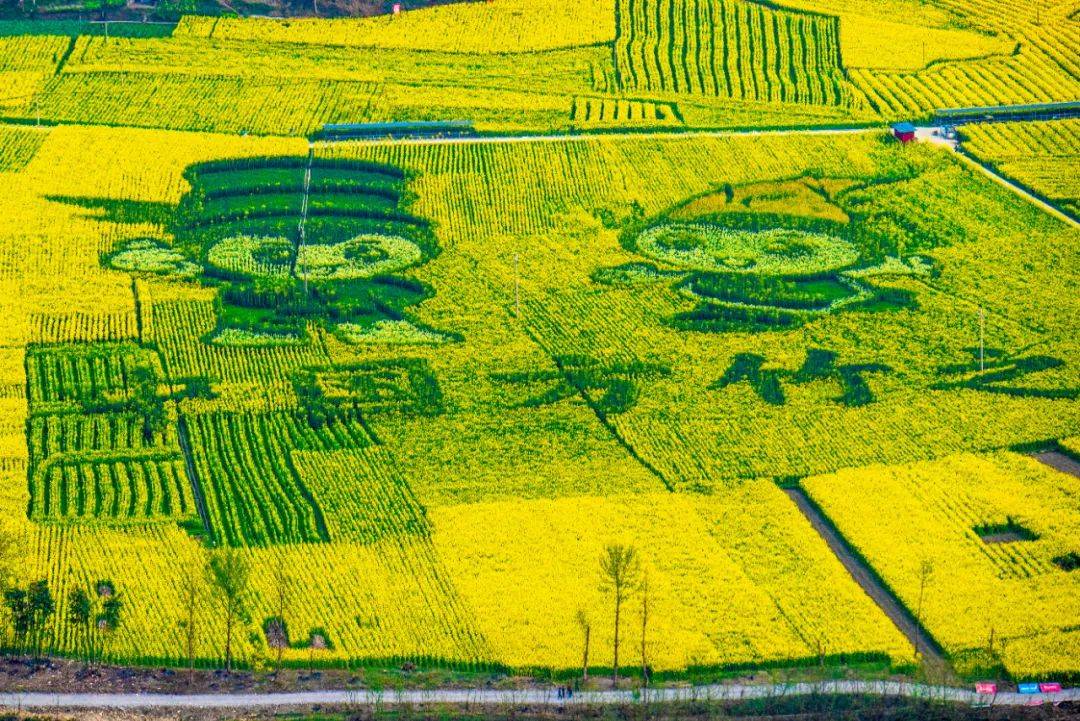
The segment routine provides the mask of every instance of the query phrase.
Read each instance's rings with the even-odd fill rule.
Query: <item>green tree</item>
[[[236,549],[227,548],[214,551],[209,558],[209,575],[223,613],[225,622],[225,639],[224,652],[226,671],[232,671],[232,640],[237,622],[245,620],[247,616],[246,599],[250,575],[250,567],[246,558]]]
[[[41,658],[49,619],[55,611],[55,601],[49,588],[47,580],[40,580],[28,586],[26,602],[28,606],[30,625],[30,633],[33,639],[33,645],[36,658]]]
[[[156,373],[151,368],[144,366],[138,366],[131,372],[130,385],[132,394],[128,403],[130,408],[143,418],[143,437],[144,443],[149,444],[153,441],[154,434],[163,432],[167,425],[167,416],[163,399],[158,393],[158,379]]]
[[[15,648],[19,654],[25,652],[28,638],[33,622],[32,614],[27,591],[22,588],[15,586],[6,590],[4,594],[4,599],[11,621]]]
[[[106,641],[111,639],[121,624],[121,616],[123,605],[120,593],[114,590],[102,600],[101,610],[96,619],[97,630],[101,637],[98,649],[98,656],[99,660],[103,657],[107,645]]]
[[[89,645],[91,631],[92,609],[92,602],[89,594],[83,588],[74,588],[68,594],[67,623],[74,629],[76,640],[76,652],[83,654],[89,661],[90,653]]]

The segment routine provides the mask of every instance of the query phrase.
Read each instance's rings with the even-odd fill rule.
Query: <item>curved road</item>
[[[814,683],[763,685],[722,685],[650,689],[643,695],[633,691],[601,691],[576,693],[572,699],[559,699],[554,689],[514,690],[456,690],[448,689],[389,691],[382,692],[367,690],[312,691],[285,693],[192,694],[88,693],[0,693],[0,707],[10,709],[57,710],[84,709],[256,709],[302,707],[316,705],[414,705],[425,704],[516,705],[547,706],[633,704],[645,699],[651,702],[702,701],[724,701],[818,694],[858,694],[926,699],[976,705],[1019,706],[1067,701],[1080,702],[1080,688],[1067,689],[1056,694],[1023,694],[1008,692],[983,696],[967,689],[886,681],[862,681],[845,680]]]

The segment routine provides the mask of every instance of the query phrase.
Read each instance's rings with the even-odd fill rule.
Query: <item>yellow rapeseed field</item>
[[[245,20],[189,16],[182,19],[176,34],[219,39],[328,45],[487,53],[536,51],[609,42],[615,37],[613,0],[595,0],[575,4],[558,0],[501,0],[496,3],[444,6],[423,11],[366,19],[336,19]]]
[[[943,648],[961,678],[999,670],[1014,679],[1077,673],[1079,481],[1009,449],[1059,447],[1080,454],[1080,301],[1071,272],[1080,262],[1078,232],[930,144],[897,144],[883,123],[945,106],[1075,99],[1080,84],[1073,6],[985,0],[821,0],[597,0],[494,0],[365,19],[183,17],[171,37],[0,37],[0,516],[23,551],[8,583],[47,579],[58,603],[46,644],[59,655],[82,653],[68,616],[70,591],[108,580],[122,592],[124,618],[103,652],[116,663],[175,665],[187,662],[185,580],[196,578],[195,662],[222,662],[224,621],[203,569],[215,549],[233,546],[253,569],[234,646],[239,665],[263,669],[274,662],[267,625],[284,616],[288,664],[380,665],[571,673],[582,661],[581,615],[590,625],[593,669],[613,661],[613,598],[600,582],[599,558],[609,544],[633,544],[649,587],[634,587],[623,609],[621,662],[675,674],[805,666],[911,671],[916,651],[841,564],[789,495],[798,484]],[[968,151],[1074,212],[1077,122],[965,127]],[[327,123],[464,120],[515,139],[309,141]],[[684,131],[857,125],[843,133],[728,133]]]
[[[1066,671],[1075,664],[1075,652],[1066,641],[1079,612],[1080,579],[1060,566],[1067,554],[1075,554],[1080,518],[1075,500],[1080,487],[1077,477],[1053,470],[1030,458],[1004,453],[987,456],[960,455],[918,464],[853,469],[806,479],[802,484],[859,553],[867,559],[910,610],[920,614],[932,634],[952,656],[997,656],[1009,671],[1018,675]]]
[[[658,670],[762,662],[772,658],[814,658],[818,656],[877,652],[908,661],[913,650],[845,573],[788,499],[769,481],[751,482],[720,499],[663,494],[504,502],[439,508],[432,516],[435,544],[463,598],[470,604],[495,654],[512,665],[570,667],[580,660],[583,639],[575,617],[583,610],[595,628],[592,651],[597,665],[610,665],[612,624],[595,563],[606,543],[632,543],[642,550],[649,587],[649,621],[645,631],[647,661]],[[627,643],[633,658],[640,658],[642,591],[628,603]]]

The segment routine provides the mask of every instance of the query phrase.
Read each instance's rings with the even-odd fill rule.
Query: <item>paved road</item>
[[[318,705],[413,705],[429,703],[445,704],[553,706],[630,704],[643,700],[630,691],[579,692],[570,700],[558,698],[554,690],[443,690],[419,691],[318,691],[266,694],[203,694],[181,695],[125,693],[119,694],[18,693],[0,694],[0,708],[37,710],[190,708],[219,709],[290,708]],[[1080,701],[1080,689],[1067,689],[1057,694],[1036,694],[1000,693],[994,696],[980,695],[967,689],[886,681],[845,681],[775,685],[723,685],[671,688],[649,690],[643,697],[651,702],[667,702],[712,700],[717,701],[818,694],[860,694],[932,699],[975,705],[1017,706],[1048,702]]]
[[[689,131],[682,132],[668,131],[625,131],[598,133],[572,133],[521,135],[486,135],[438,138],[391,138],[371,140],[315,140],[314,145],[347,143],[370,146],[504,144],[554,142],[593,142],[607,138],[652,140],[659,139],[711,138],[761,136],[882,134],[887,129],[883,126],[860,126],[855,127],[745,130]]]
[[[941,674],[941,680],[952,680],[952,673],[948,663],[935,640],[929,635],[862,561],[852,552],[847,543],[834,529],[801,488],[789,488],[786,492],[852,577],[873,600],[922,655],[925,662]]]
[[[1080,222],[1034,194],[1021,185],[1001,174],[988,165],[983,163],[964,149],[958,140],[947,138],[940,133],[938,128],[930,127],[917,127],[916,132],[916,138],[921,142],[929,142],[946,148],[954,152],[965,163],[1026,200],[1056,218],[1075,228],[1080,228]]]

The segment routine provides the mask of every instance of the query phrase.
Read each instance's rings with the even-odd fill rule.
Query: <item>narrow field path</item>
[[[1064,473],[1080,477],[1080,461],[1060,451],[1052,450],[1032,454],[1032,456],[1044,464]]]
[[[1074,218],[1036,195],[1020,184],[1000,174],[995,170],[977,159],[962,148],[956,148],[955,151],[957,156],[968,165],[1050,215],[1075,229],[1080,229],[1080,221]]]
[[[202,487],[194,461],[186,420],[181,414],[178,419],[177,428],[178,443],[184,460],[185,470],[192,489],[197,512],[208,537],[212,538],[209,516]]]
[[[1080,701],[1080,689],[1074,688],[1051,694],[1022,694],[1006,691],[992,696],[979,694],[964,688],[886,681],[841,680],[812,683],[761,685],[719,685],[650,689],[644,692],[631,690],[578,692],[571,699],[559,698],[554,688],[522,690],[450,689],[380,691],[362,690],[338,690],[256,694],[248,693],[226,694],[52,693],[0,693],[0,708],[27,710],[118,709],[240,709],[299,708],[313,706],[354,706],[442,704],[484,706],[540,706],[553,707],[639,704],[643,702],[660,703],[714,701],[777,698],[818,694],[847,695],[855,694],[933,700],[972,705],[1022,706],[1045,702]]]
[[[801,488],[787,488],[786,492],[852,577],[922,655],[924,663],[936,673],[940,673],[943,680],[954,682],[955,678],[949,665],[937,642],[933,639],[874,573],[853,551]]]

